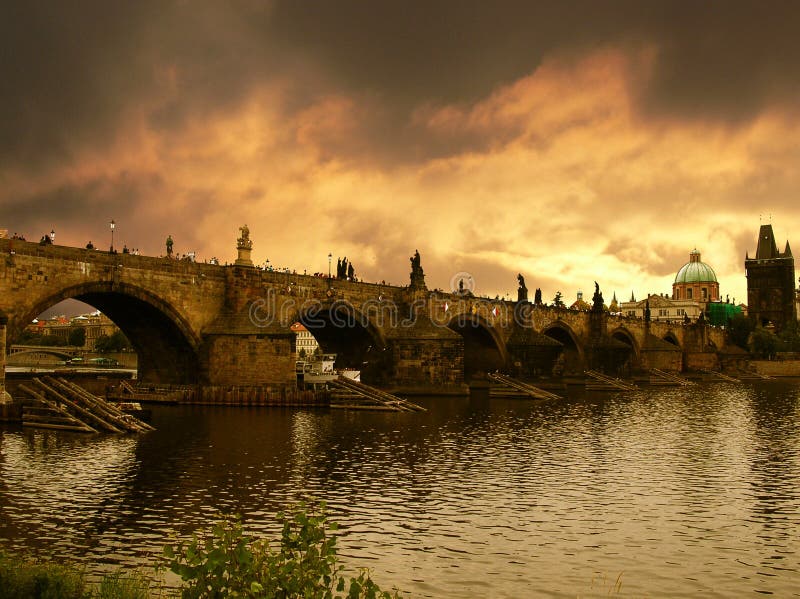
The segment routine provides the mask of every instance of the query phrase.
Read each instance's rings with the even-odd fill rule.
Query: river
[[[29,548],[85,562],[95,571],[151,563],[171,535],[184,535],[215,520],[220,512],[242,513],[248,531],[273,537],[277,529],[274,513],[300,499],[325,499],[332,519],[342,524],[339,551],[347,567],[368,566],[383,589],[396,586],[408,597],[745,597],[767,592],[781,597],[800,596],[800,383],[765,381],[739,384],[722,383],[621,393],[578,394],[562,401],[472,400],[465,398],[423,398],[428,413],[320,412],[287,409],[153,406],[153,424],[158,430],[141,436],[84,436],[0,425],[0,546],[18,549]]]

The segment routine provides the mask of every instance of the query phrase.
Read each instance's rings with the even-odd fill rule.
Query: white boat
[[[358,370],[349,368],[340,370],[335,369],[336,354],[322,354],[314,356],[309,360],[298,360],[296,363],[296,373],[298,381],[309,384],[327,383],[336,379],[341,375],[356,381],[360,381],[360,371]]]

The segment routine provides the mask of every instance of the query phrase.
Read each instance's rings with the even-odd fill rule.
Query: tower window
[[[688,288],[686,289],[687,295],[687,299],[693,299],[693,292],[692,288]]]

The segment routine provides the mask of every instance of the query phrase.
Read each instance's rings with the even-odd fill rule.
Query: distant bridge
[[[9,355],[34,354],[48,354],[65,359],[67,359],[85,354],[85,349],[73,346],[47,346],[27,345],[15,344],[10,346]]]
[[[422,282],[403,287],[267,271],[243,263],[224,266],[2,239],[0,245],[0,308],[8,317],[8,338],[11,343],[37,315],[63,299],[74,298],[90,304],[109,316],[128,337],[139,355],[139,375],[142,380],[166,383],[201,382],[222,385],[286,384],[294,378],[294,335],[289,327],[298,320],[311,330],[325,352],[338,353],[339,365],[361,368],[364,380],[395,387],[460,386],[475,372],[499,370],[523,376],[578,372],[588,367],[618,373],[654,367],[674,370],[717,367],[725,341],[724,331],[701,324],[651,322],[594,312],[586,312],[427,290]]]

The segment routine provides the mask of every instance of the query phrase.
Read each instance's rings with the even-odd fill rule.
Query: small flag
[[[497,308],[495,305],[492,309],[492,315],[496,317],[497,315]]]
[[[447,312],[449,308],[449,305],[446,301],[444,304],[444,311]]]

